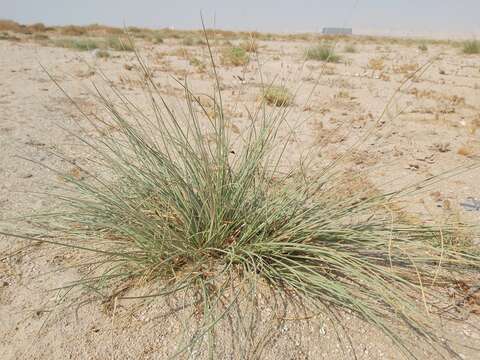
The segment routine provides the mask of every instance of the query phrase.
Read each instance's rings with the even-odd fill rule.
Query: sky
[[[290,0],[202,0],[27,0],[0,0],[0,18],[14,20],[25,24],[39,22],[51,25],[62,25],[69,24],[84,25],[94,23],[117,26],[137,26],[158,28],[169,27],[180,29],[197,29],[201,27],[200,13],[203,14],[207,26],[231,30],[264,31],[290,33],[295,32],[315,32],[326,26],[341,26],[352,27],[355,33],[363,33],[390,35],[444,37],[480,37],[480,0]]]

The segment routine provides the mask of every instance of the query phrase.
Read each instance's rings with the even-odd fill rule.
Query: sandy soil
[[[274,82],[287,85],[297,95],[289,111],[289,125],[294,134],[287,158],[290,163],[308,151],[321,161],[332,160],[373,126],[375,130],[354,155],[349,153],[346,166],[356,172],[374,166],[378,169],[368,172],[369,181],[381,189],[401,186],[480,159],[480,56],[461,55],[459,49],[445,45],[429,45],[428,51],[422,52],[417,47],[379,42],[358,42],[355,53],[343,53],[344,43],[337,44],[337,50],[343,57],[342,63],[330,64],[303,60],[303,50],[311,44],[305,42],[261,41],[258,59],[243,67],[221,66],[220,71],[227,112],[239,134],[248,124],[245,108],[255,104],[262,89],[258,69],[260,63],[265,83]],[[127,302],[119,304],[113,313],[97,303],[57,311],[58,291],[52,290],[80,276],[69,267],[71,254],[42,245],[33,246],[0,236],[0,359],[163,359],[174,353],[188,309],[172,311],[172,303],[164,299],[145,306]],[[142,101],[133,53],[112,51],[109,59],[97,59],[93,53],[39,45],[31,42],[0,41],[0,218],[19,216],[46,209],[52,205],[49,200],[30,192],[51,190],[59,180],[56,174],[44,166],[75,172],[73,165],[49,154],[47,149],[55,149],[82,163],[90,154],[60,127],[75,130],[74,120],[82,121],[79,115],[41,68],[41,63],[88,113],[101,113],[89,93],[90,81],[98,81],[100,68],[128,95]],[[334,326],[321,315],[314,321],[294,321],[274,322],[269,296],[259,296],[260,311],[251,320],[258,338],[248,340],[226,328],[219,349],[225,359],[261,358],[266,359],[342,359],[351,355],[351,350],[343,351],[337,341]],[[174,101],[182,96],[182,91],[171,75],[184,79],[187,74],[191,87],[199,93],[212,91],[208,71],[189,60],[194,57],[208,64],[206,49],[201,46],[183,47],[179,41],[170,39],[161,44],[138,43],[166,97]],[[466,221],[480,222],[480,212],[466,212],[459,204],[470,196],[480,199],[480,169],[476,169],[433,185],[429,190],[411,199],[408,208],[420,215],[440,219],[454,216]],[[370,327],[346,314],[341,322],[350,330],[359,359],[402,359],[389,340]],[[461,345],[480,347],[480,333],[463,322],[445,322],[439,325],[441,331],[456,341],[455,346],[464,359],[478,359],[476,351]],[[428,64],[427,69],[397,92],[398,87],[419,65]],[[382,122],[374,124],[395,93]],[[436,358],[429,350],[421,350],[421,358]],[[201,349],[189,358],[204,358],[207,354]],[[287,308],[284,312],[285,317],[295,317],[295,309]],[[479,320],[473,314],[470,320],[479,326]]]

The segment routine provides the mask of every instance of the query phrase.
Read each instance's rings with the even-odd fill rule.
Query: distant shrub
[[[42,32],[47,31],[47,27],[42,23],[35,23],[33,24],[28,26],[28,29],[32,32]]]
[[[357,51],[354,45],[352,44],[347,44],[344,49],[345,52],[348,53],[356,53]]]
[[[463,53],[468,54],[480,54],[480,41],[476,40],[472,40],[470,41],[466,41],[463,45]]]
[[[87,39],[65,38],[54,39],[53,44],[56,46],[65,48],[69,48],[81,51],[85,51],[92,50],[99,48],[101,44],[98,40],[86,38]]]
[[[146,32],[141,32],[135,33],[134,32],[133,37],[141,39],[147,39],[147,41],[150,37],[150,32],[148,31],[144,31]]]
[[[103,36],[108,35],[119,35],[124,34],[125,30],[123,28],[119,28],[113,27],[97,24],[94,23],[89,25],[85,27],[86,32],[90,33],[94,33],[94,34]]]
[[[65,35],[73,36],[77,36],[84,35],[87,33],[87,29],[84,27],[69,25],[70,26],[65,26],[61,28],[61,33]]]
[[[162,34],[158,33],[154,33],[152,37],[151,36],[151,41],[156,44],[160,44],[164,42],[164,38]]]
[[[0,31],[7,31],[18,32],[22,32],[22,26],[16,22],[11,20],[6,20],[0,19]]]
[[[182,45],[187,46],[192,46],[203,45],[206,43],[203,41],[204,40],[196,37],[188,36],[182,39]]]
[[[287,88],[283,86],[270,86],[263,92],[263,97],[267,104],[280,107],[283,106],[288,106],[292,104],[293,100],[293,96]]]
[[[0,35],[0,40],[20,41],[21,39],[15,36],[10,34],[7,32],[1,32]]]
[[[33,38],[33,40],[37,41],[41,41],[48,40],[49,38],[49,36],[45,34],[41,33],[35,33],[32,38]]]
[[[341,58],[339,55],[335,54],[333,48],[327,45],[319,45],[314,47],[308,48],[305,52],[305,56],[307,60],[312,60],[328,62],[335,63],[339,62]]]
[[[238,47],[232,46],[234,47],[229,47],[223,50],[221,61],[222,60],[223,65],[230,65],[237,66],[246,65],[249,61],[249,56],[245,49]]]
[[[197,71],[200,72],[205,72],[207,67],[206,68],[206,64],[199,59],[195,57],[193,57],[189,59],[190,66],[191,65],[195,67],[196,67]]]
[[[246,52],[250,52],[254,53],[258,51],[258,45],[257,41],[253,38],[250,38],[250,39],[243,41],[240,45],[240,47],[244,49]]]
[[[113,50],[120,51],[132,51],[134,50],[134,46],[127,40],[122,39],[118,37],[109,37],[106,41],[106,43],[107,47]]]
[[[418,47],[419,50],[423,52],[424,52],[428,51],[428,47],[426,43],[421,43]]]
[[[144,29],[138,27],[132,26],[127,28],[128,32],[135,33],[140,33],[144,31]]]

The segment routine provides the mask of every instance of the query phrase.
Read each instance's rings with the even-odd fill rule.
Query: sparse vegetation
[[[128,39],[124,39],[117,37],[112,37],[114,36],[107,38],[106,42],[106,46],[110,49],[118,51],[133,51],[134,49],[133,45],[132,45]]]
[[[97,49],[102,46],[102,42],[97,39],[83,38],[57,38],[59,39],[54,39],[52,43],[56,46],[60,47],[73,49],[83,51],[87,51]]]
[[[151,119],[115,89],[105,96],[97,97],[110,115],[100,122],[96,116],[91,119],[92,130],[80,134],[97,155],[85,164],[76,164],[75,171],[62,177],[70,191],[68,197],[61,193],[55,198],[62,204],[61,210],[33,218],[34,229],[18,237],[75,249],[82,253],[86,270],[79,282],[69,285],[68,292],[76,286],[86,291],[85,296],[100,296],[104,303],[120,300],[134,290],[133,296],[154,297],[191,291],[193,310],[201,322],[184,349],[191,349],[207,338],[211,353],[215,352],[215,328],[225,319],[240,296],[247,296],[246,302],[255,304],[256,293],[235,291],[239,283],[253,289],[262,286],[273,288],[272,295],[278,294],[312,307],[318,312],[322,309],[336,321],[336,310],[346,310],[382,331],[408,357],[414,358],[420,340],[442,353],[450,355],[454,353],[438,334],[429,314],[442,304],[440,287],[449,286],[470,272],[480,270],[480,260],[475,249],[466,242],[459,226],[446,224],[439,226],[412,221],[397,206],[403,195],[424,189],[427,183],[418,183],[404,189],[383,194],[365,185],[353,188],[352,177],[334,166],[309,175],[299,166],[286,171],[277,168],[290,139],[276,136],[286,121],[287,109],[280,108],[291,103],[292,97],[285,87],[269,87],[263,95],[265,102],[279,107],[271,112],[251,111],[251,124],[242,135],[243,145],[233,151],[234,144],[229,131],[236,131],[224,109],[219,91],[208,97],[208,107],[186,87],[186,112],[178,112],[171,108],[154,83],[146,81],[145,85],[153,109]],[[246,51],[241,48],[229,48],[229,63],[245,64]],[[149,69],[141,62],[139,69],[145,71],[143,78],[151,79]],[[345,99],[349,94],[341,91],[338,96]],[[113,98],[118,95],[119,107]],[[90,43],[79,48],[91,48]]]
[[[16,32],[18,33],[23,32],[22,25],[18,24],[18,23],[11,20],[1,19],[0,20],[0,31],[9,31]]]
[[[151,38],[153,43],[158,44],[164,43],[164,38],[162,34],[160,33],[154,33],[152,37]]]
[[[0,32],[0,40],[21,41],[20,40],[20,38],[5,31],[1,31],[3,32]]]
[[[224,65],[241,66],[246,65],[249,61],[249,56],[245,49],[238,47],[232,46],[234,47],[228,47],[223,50],[222,55],[222,62]]]
[[[206,70],[206,64],[202,61],[199,59],[195,57],[190,57],[189,60],[190,65],[194,66],[197,70],[199,72],[205,72]]]
[[[419,69],[420,66],[416,63],[405,63],[407,64],[402,64],[393,66],[393,72],[399,74],[412,74]]]
[[[242,342],[261,336],[250,326],[249,309],[258,310],[260,321],[272,315],[273,337],[298,318],[312,321],[329,316],[334,328],[325,328],[331,338],[344,342],[343,321],[352,321],[352,315],[366,322],[367,336],[373,326],[392,341],[379,346],[396,345],[406,358],[421,359],[424,350],[448,359],[457,357],[436,320],[470,311],[466,291],[457,291],[460,282],[467,284],[480,270],[479,249],[469,240],[478,238],[475,228],[449,222],[455,206],[441,225],[407,214],[409,196],[424,193],[428,185],[443,178],[434,176],[434,163],[451,157],[464,163],[478,156],[478,145],[473,136],[480,123],[475,108],[440,82],[398,88],[403,101],[384,110],[389,122],[377,118],[378,108],[363,106],[391,94],[401,78],[392,74],[410,74],[422,68],[410,56],[394,57],[398,48],[392,46],[392,53],[378,58],[342,54],[346,66],[308,62],[300,74],[313,88],[318,82],[314,72],[333,75],[320,80],[323,91],[306,104],[285,86],[265,85],[262,79],[274,79],[273,69],[283,68],[278,83],[288,83],[304,46],[296,43],[297,56],[277,51],[286,45],[269,43],[266,56],[277,61],[258,78],[251,73],[255,66],[226,69],[214,66],[206,75],[206,59],[217,59],[217,50],[187,47],[196,44],[197,32],[128,28],[133,35],[157,43],[176,37],[162,46],[148,45],[148,60],[154,65],[155,79],[138,52],[140,64],[131,63],[137,54],[121,54],[122,61],[96,61],[98,67],[72,66],[70,59],[84,58],[70,54],[61,65],[88,81],[95,75],[95,96],[101,109],[74,93],[82,114],[77,131],[70,134],[89,147],[69,165],[68,152],[58,154],[69,170],[60,176],[62,188],[51,186],[54,209],[14,224],[19,238],[66,248],[69,256],[61,257],[58,250],[46,269],[78,266],[78,272],[69,272],[65,292],[80,304],[97,300],[112,319],[100,341],[117,330],[112,321],[130,313],[125,302],[140,307],[144,298],[168,297],[161,317],[180,302],[179,321],[167,335],[178,337],[182,343],[174,351],[177,357],[222,358],[224,330],[240,326]],[[18,36],[81,51],[92,50],[97,58],[120,57],[115,51],[135,50],[127,38],[96,26],[82,27],[84,34],[57,39],[59,31],[49,36],[42,32]],[[258,47],[225,31],[214,44],[221,52],[221,61],[228,66],[245,66]],[[366,166],[383,166],[385,158],[401,170],[384,176],[389,180],[401,173],[401,191],[388,183],[385,194],[364,176]],[[405,144],[420,126],[431,146],[413,157]],[[308,60],[339,62],[332,48],[324,45],[305,50]],[[13,65],[12,74],[23,81],[35,77],[35,69]],[[451,72],[468,57],[450,55],[442,64]],[[404,174],[410,172],[417,177],[426,173],[429,180],[405,186]],[[368,78],[367,68],[382,72],[375,79],[393,79],[390,84]],[[138,324],[147,320],[158,323],[158,317],[152,315],[147,307]],[[465,84],[472,85],[476,78],[462,80],[459,94],[468,98]],[[55,146],[41,146],[29,140],[36,151],[57,151]],[[399,126],[389,129],[398,108],[402,113]],[[451,194],[438,194],[435,204],[443,206]],[[268,306],[278,302],[282,307],[296,310],[294,315]],[[32,49],[32,45],[1,44],[3,48]],[[98,85],[104,66],[113,77]],[[464,133],[463,147],[450,134]],[[358,58],[358,66],[349,70],[348,58]],[[309,147],[313,161],[297,152]],[[67,51],[41,49],[54,57]],[[344,46],[344,53],[357,51],[352,45]],[[20,102],[8,93],[12,108]],[[299,335],[290,326],[289,341]],[[417,54],[418,42],[412,42],[411,53]],[[451,132],[445,127],[450,120],[456,125]],[[388,145],[375,150],[378,139]],[[217,80],[210,86],[204,82],[214,76]],[[314,34],[308,34],[307,41],[318,41]],[[443,133],[434,131],[441,120]],[[347,325],[347,334],[359,328]],[[8,233],[0,224],[0,237]],[[50,158],[44,164],[52,172]],[[41,92],[51,90],[40,83]],[[41,256],[50,256],[50,246]],[[431,79],[441,78],[432,70]],[[245,84],[255,84],[250,92]],[[177,100],[183,93],[185,104]],[[291,159],[300,154],[298,164]],[[234,308],[241,303],[247,310]],[[362,53],[375,46],[362,47]],[[417,198],[411,208],[418,209]],[[189,84],[200,87],[198,93]],[[147,96],[139,97],[142,88]]]
[[[201,38],[188,36],[182,39],[182,45],[185,46],[193,46],[204,45],[205,43]]]
[[[34,39],[32,40],[39,41],[44,41],[49,40],[49,36],[47,34],[41,33],[35,33],[32,38]]]
[[[240,47],[244,49],[247,53],[248,52],[254,53],[258,51],[258,45],[257,41],[253,38],[248,39],[240,43]]]
[[[463,45],[463,52],[466,54],[480,54],[480,41],[476,40],[469,40],[471,41],[466,41]]]
[[[309,48],[305,51],[305,56],[307,60],[312,60],[336,63],[340,61],[341,57],[335,53],[333,47],[328,45],[317,45],[317,46]]]
[[[28,29],[32,32],[34,33],[39,32],[44,32],[48,30],[48,28],[42,23],[35,23],[33,24],[28,26]]]
[[[86,35],[87,33],[87,28],[85,27],[70,25],[68,26],[60,27],[60,31],[63,35],[72,36],[77,36]]]
[[[273,85],[266,88],[263,94],[263,97],[266,103],[273,106],[290,106],[293,100],[293,96],[287,88],[283,86],[277,86]]]
[[[352,44],[347,44],[344,49],[345,52],[348,53],[355,53],[357,52],[356,47]]]
[[[52,44],[56,46],[78,50],[82,51],[86,51],[98,49],[104,50],[106,51],[108,49],[118,51],[132,51],[134,50],[133,46],[128,39],[124,40],[118,37],[111,36],[105,39],[103,38],[86,38],[82,37],[78,38],[58,38],[52,40]]]
[[[371,58],[368,63],[368,67],[373,70],[376,71],[383,71],[385,67],[385,63],[383,58]]]

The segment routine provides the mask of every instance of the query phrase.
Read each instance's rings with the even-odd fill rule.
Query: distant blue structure
[[[327,27],[322,29],[322,34],[327,35],[352,35],[353,33],[352,28],[348,28],[332,27]]]

